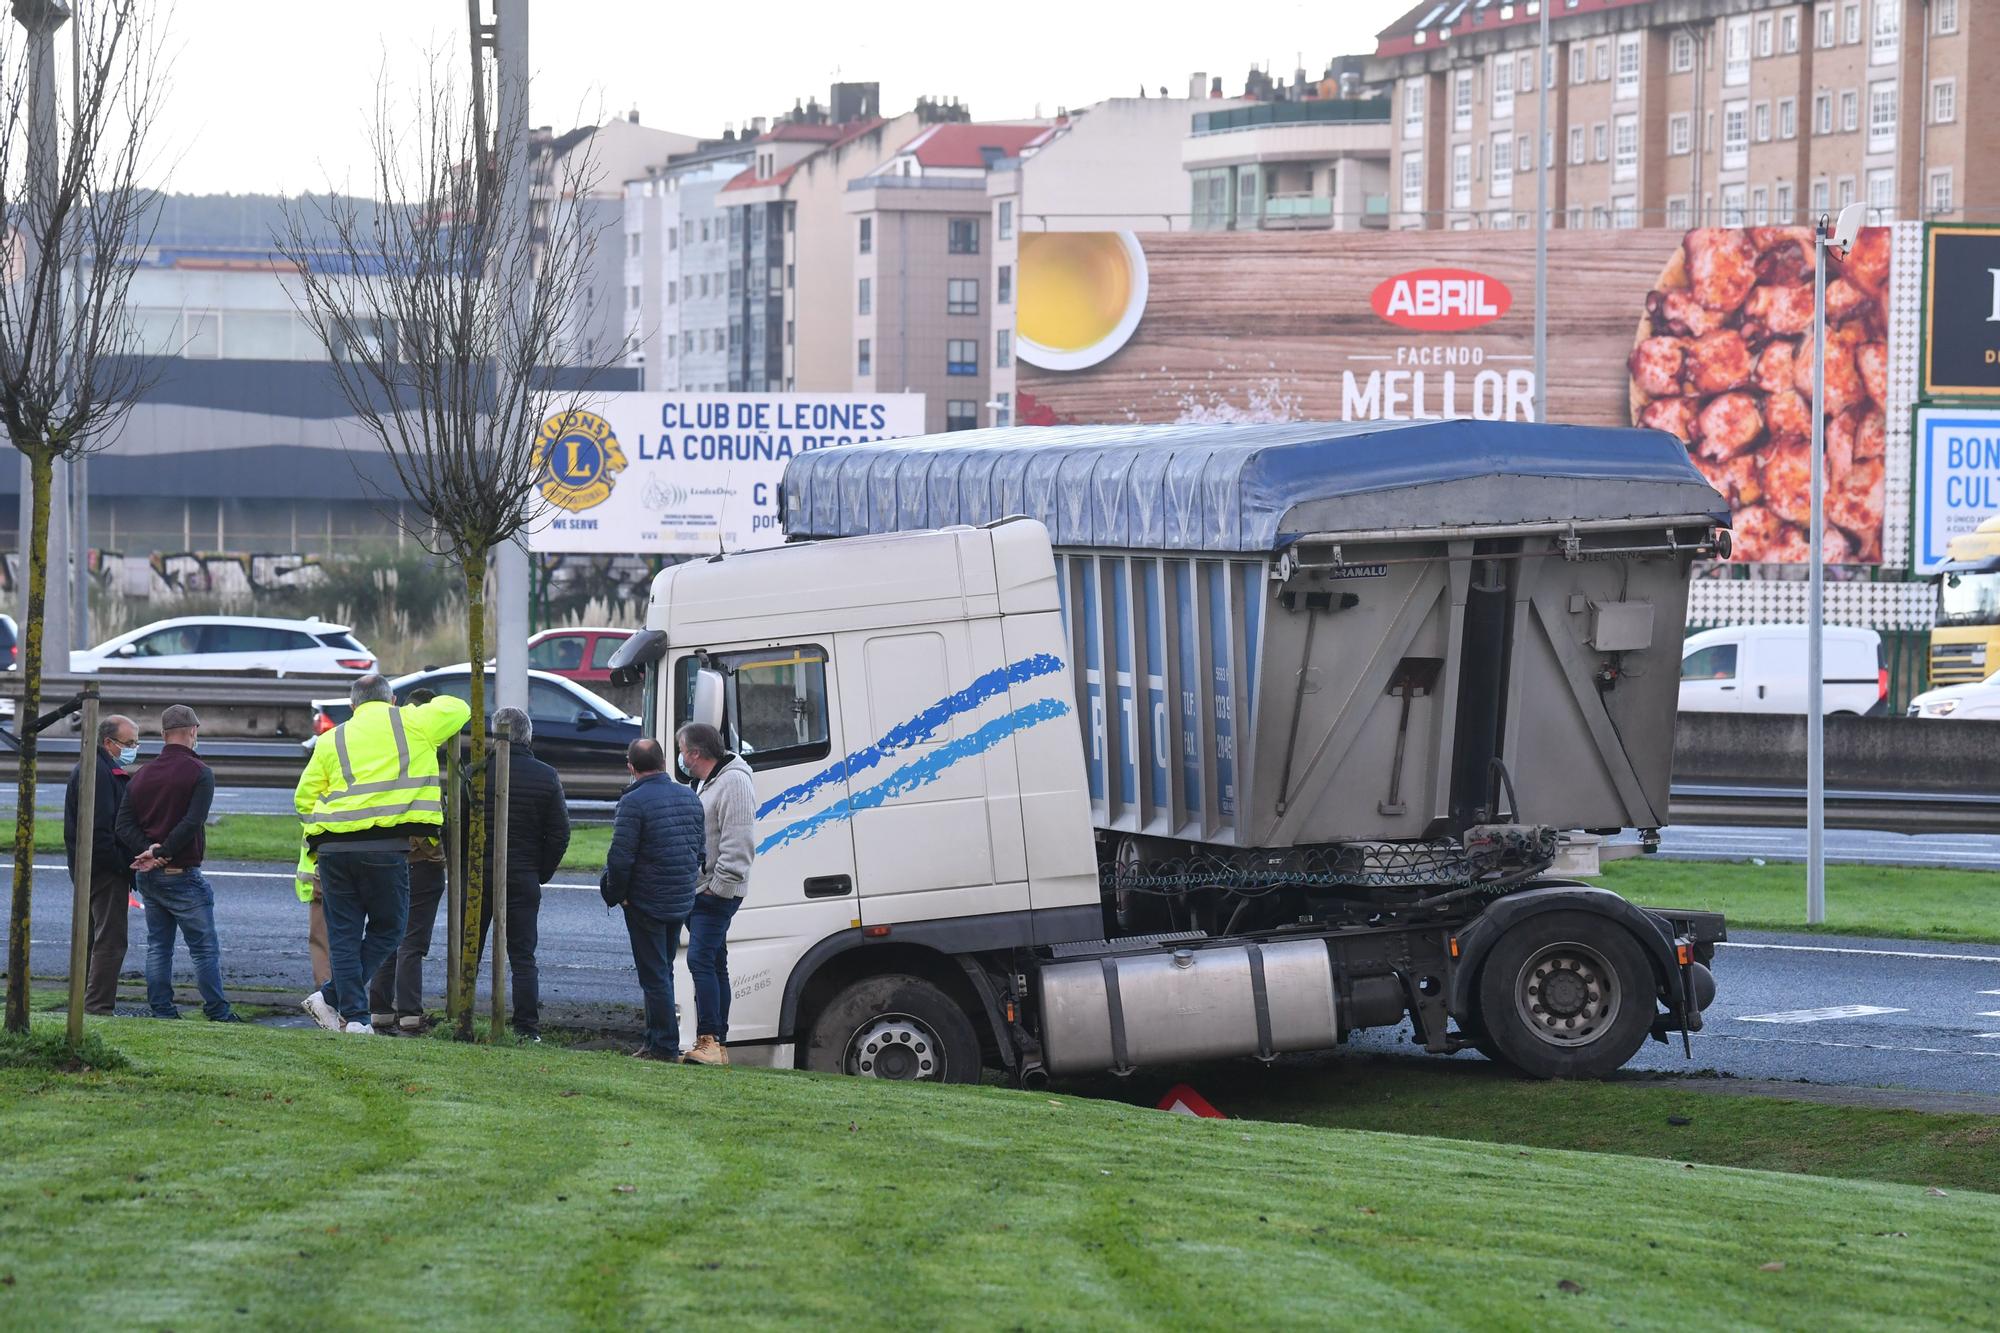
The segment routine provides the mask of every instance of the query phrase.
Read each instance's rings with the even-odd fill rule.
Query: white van
[[[1722,627],[1687,636],[1683,648],[1679,697],[1680,711],[1803,714],[1807,708],[1807,626],[1794,624]],[[1828,626],[1823,628],[1823,710],[1826,715],[1881,715],[1887,711],[1888,673],[1880,635],[1875,630]]]

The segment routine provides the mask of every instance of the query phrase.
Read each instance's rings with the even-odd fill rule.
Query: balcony
[[[1322,100],[1262,103],[1215,112],[1195,113],[1192,118],[1192,133],[1196,135],[1223,133],[1275,125],[1313,123],[1388,123],[1391,115],[1390,98],[1377,98],[1362,100]]]
[[[1264,200],[1262,228],[1267,230],[1326,229],[1334,226],[1333,201],[1330,197],[1313,195],[1309,193],[1273,193]],[[1256,226],[1256,219],[1239,220],[1239,227]]]
[[[1364,194],[1360,216],[1336,216],[1332,197],[1304,192],[1272,193],[1264,199],[1261,211],[1251,207],[1240,208],[1233,213],[1207,214],[1198,211],[1194,217],[1194,230],[1249,230],[1386,229],[1389,217],[1389,199],[1386,193]]]

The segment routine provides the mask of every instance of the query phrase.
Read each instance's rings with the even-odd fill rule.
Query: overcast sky
[[[1013,0],[1009,3],[956,5],[897,0],[871,5],[775,0],[754,4],[652,0],[534,0],[531,23],[533,123],[565,126],[638,107],[643,124],[701,136],[785,110],[810,93],[823,99],[835,78],[880,83],[885,112],[904,110],[921,94],[960,97],[980,120],[1023,117],[1162,86],[1184,96],[1191,71],[1221,74],[1233,94],[1254,62],[1287,76],[1300,58],[1313,76],[1335,55],[1373,51],[1373,34],[1408,7],[1408,0],[1156,0],[1146,7],[1105,0]],[[365,115],[379,71],[407,87],[433,48],[465,68],[465,0],[176,0],[170,40],[175,76],[161,122],[162,161],[173,163],[168,188],[191,193],[297,192],[353,177],[359,184]]]

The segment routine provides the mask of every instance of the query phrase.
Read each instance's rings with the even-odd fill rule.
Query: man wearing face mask
[[[223,993],[211,887],[200,870],[205,853],[204,827],[213,798],[214,774],[195,754],[199,720],[192,707],[174,704],[161,712],[162,752],[132,779],[117,817],[117,836],[124,844],[142,849],[130,865],[138,872],[137,887],[145,903],[149,943],[145,968],[149,1006],[156,1018],[179,1019],[171,982],[175,930],[186,939],[206,1017],[217,1022],[242,1022]]]
[[[92,873],[89,888],[90,938],[84,1012],[97,1015],[112,1015],[128,944],[128,910],[134,875],[129,865],[139,849],[122,847],[116,835],[117,820],[138,754],[137,725],[127,716],[112,714],[99,719],[95,761],[98,766],[94,805]],[[79,801],[83,764],[94,760],[87,756],[73,770],[66,788],[63,823],[67,865],[73,883],[76,874],[80,810]]]

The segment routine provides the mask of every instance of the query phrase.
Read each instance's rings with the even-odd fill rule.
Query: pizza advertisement
[[[1018,400],[1022,424],[1470,418],[1525,422],[1534,419],[1534,235],[1529,232],[1304,232],[1088,233],[1020,251]],[[1803,227],[1560,230],[1550,233],[1547,400],[1550,420],[1572,424],[1646,427],[1674,433],[1733,509],[1737,562],[1792,563],[1807,560],[1812,420],[1812,233]],[[1829,261],[1826,423],[1826,559],[1833,564],[1879,564],[1884,544],[1889,229],[1868,228],[1848,255]]]

